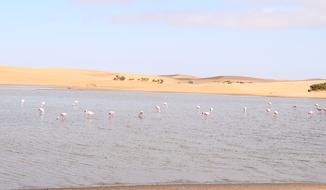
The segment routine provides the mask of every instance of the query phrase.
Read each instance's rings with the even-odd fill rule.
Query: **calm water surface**
[[[326,114],[318,114],[311,118],[306,115],[308,111],[313,110],[316,103],[326,106],[326,101],[318,99],[301,99],[204,95],[182,94],[107,92],[20,88],[20,89],[0,87],[0,189],[42,188],[47,187],[75,187],[126,184],[189,183],[248,183],[305,182],[326,182]],[[268,101],[273,101],[273,108],[281,112],[277,119],[265,112]],[[201,105],[202,111],[208,111],[211,106],[215,111],[204,121],[196,109],[196,105]],[[46,101],[45,114],[40,117],[37,110],[42,101]],[[85,119],[83,112],[84,108],[95,112],[93,119]],[[68,116],[65,122],[55,120],[59,112],[67,112]],[[113,119],[108,119],[107,114],[111,109],[117,113]],[[145,112],[145,117],[142,121],[136,116],[141,109]],[[154,105],[161,105],[163,113],[155,113]],[[79,107],[73,107],[72,103],[77,98],[80,102]],[[246,114],[242,111],[243,105],[249,108]],[[164,108],[163,102],[169,102],[168,109]],[[26,101],[23,107],[19,102],[22,98]],[[297,109],[292,108],[296,105]]]

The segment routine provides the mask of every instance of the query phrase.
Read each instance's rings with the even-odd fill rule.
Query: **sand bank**
[[[158,92],[174,92],[197,93],[219,94],[236,95],[269,96],[284,97],[326,98],[326,92],[308,92],[310,85],[318,83],[326,82],[326,80],[283,81],[259,79],[255,78],[235,76],[236,77],[219,77],[201,78],[190,76],[177,75],[163,76],[151,76],[122,73],[105,72],[73,69],[64,69],[54,68],[40,69],[9,67],[2,66],[0,69],[0,84],[5,85],[35,85],[52,87],[87,90],[116,90],[135,91]],[[115,80],[116,75],[123,76],[125,80]]]
[[[66,190],[324,190],[326,189],[326,185],[302,184],[244,184],[240,185],[166,185],[148,186],[144,186],[112,187],[104,187],[84,188],[79,188],[63,189]]]

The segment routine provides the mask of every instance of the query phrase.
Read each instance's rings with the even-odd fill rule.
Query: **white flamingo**
[[[268,102],[268,105],[271,106],[272,106],[272,102]]]
[[[313,111],[309,111],[308,114],[310,116],[314,115],[315,112]]]
[[[75,100],[72,105],[74,106],[78,106],[79,105],[79,101],[77,100]]]
[[[155,108],[157,113],[160,113],[161,111],[161,110],[160,106],[156,105]]]
[[[84,112],[87,118],[89,118],[93,116],[94,114],[94,112],[88,110],[84,110]]]
[[[274,111],[273,115],[276,117],[280,114],[279,113],[278,111]]]
[[[320,106],[317,106],[316,108],[318,112],[322,112],[323,110],[324,109]]]
[[[57,118],[58,121],[59,119],[63,121],[64,120],[66,119],[67,113],[63,112],[62,113],[61,112]]]
[[[247,113],[247,107],[243,107],[243,112],[246,113]]]
[[[44,108],[40,107],[39,109],[38,107],[39,114],[42,115],[44,114],[45,110]]]
[[[269,113],[269,112],[273,111],[269,108],[268,107],[265,111]]]
[[[202,107],[198,105],[196,107],[197,111],[198,110]]]
[[[168,104],[169,103],[165,102],[162,104],[166,107],[164,108],[168,108]]]
[[[44,108],[46,104],[44,101],[42,102],[41,103],[41,107]]]
[[[108,113],[108,117],[111,118],[113,118],[115,114],[115,112],[113,111],[109,111]]]
[[[210,112],[202,112],[202,114],[200,115],[207,117],[212,113]]]
[[[138,115],[139,120],[140,119],[143,119],[144,117],[144,111],[140,111]]]
[[[214,108],[210,108],[210,109],[211,114],[214,110]]]

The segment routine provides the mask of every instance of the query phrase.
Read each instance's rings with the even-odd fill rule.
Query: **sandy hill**
[[[216,76],[214,77],[202,78],[199,80],[214,82],[224,82],[228,81],[235,82],[275,82],[276,80],[265,79],[259,78],[250,77],[242,76]]]
[[[85,70],[76,69],[54,68],[28,68],[8,67],[0,66],[0,84],[5,85],[34,85],[75,89],[108,90],[144,91],[157,92],[175,92],[198,93],[223,94],[242,95],[271,96],[297,97],[326,98],[326,92],[308,92],[310,85],[318,83],[326,82],[326,80],[281,81],[270,80],[247,77],[235,76],[222,76],[206,78],[198,78],[193,76],[183,75],[173,75],[155,76],[108,72]]]

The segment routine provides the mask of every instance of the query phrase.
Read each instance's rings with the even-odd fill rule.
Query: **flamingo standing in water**
[[[57,118],[57,120],[61,120],[64,121],[66,119],[67,113],[63,112],[62,113],[61,112]]]
[[[109,111],[108,113],[108,117],[111,118],[113,118],[115,114],[115,112],[113,111]]]
[[[138,115],[139,120],[140,119],[143,119],[144,117],[144,111],[140,111]]]
[[[274,111],[273,115],[275,116],[273,117],[277,117],[279,114],[279,112],[278,111]]]
[[[317,111],[320,113],[324,110],[323,109],[322,107],[318,105],[319,106],[316,106]]]
[[[94,112],[88,110],[84,110],[84,112],[86,116],[88,119],[94,115]]]
[[[44,108],[46,104],[44,101],[42,102],[41,103],[41,107]]]
[[[79,101],[77,100],[75,100],[72,105],[74,106],[78,106],[79,105]]]
[[[161,110],[160,106],[156,105],[155,108],[157,113],[160,113],[161,111]]]
[[[168,108],[168,104],[169,103],[165,102],[162,104],[166,107],[164,108]]]
[[[314,111],[309,111],[308,114],[310,116],[314,115]]]
[[[210,117],[211,112],[202,112],[201,114],[202,118],[206,120],[207,118],[208,120],[209,115]]]
[[[45,110],[44,108],[40,107],[39,109],[38,107],[39,114],[42,115],[44,114]]]
[[[206,112],[202,112],[201,114],[205,119],[209,118],[207,117],[210,116],[214,109],[212,108],[210,108],[210,111]]]
[[[202,107],[198,105],[199,106],[196,106],[197,111],[198,110]]]
[[[265,111],[269,113],[269,112],[273,111],[269,108],[268,107]]]
[[[247,107],[243,107],[243,112],[246,113],[247,113]]]

